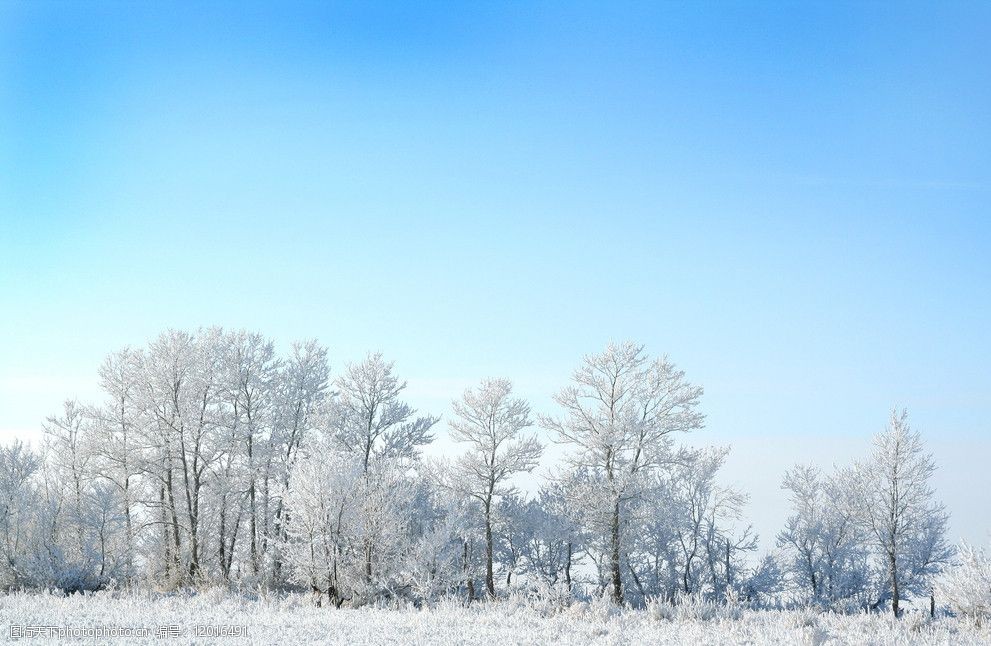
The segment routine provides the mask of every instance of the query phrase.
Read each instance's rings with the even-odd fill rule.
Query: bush
[[[935,591],[937,598],[946,603],[953,613],[974,619],[979,625],[984,621],[991,620],[991,560],[985,552],[964,542],[959,548],[959,562],[947,570],[937,582]]]

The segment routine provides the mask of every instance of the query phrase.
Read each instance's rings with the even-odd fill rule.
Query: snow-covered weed
[[[182,644],[370,644],[393,643],[436,644],[597,644],[646,643],[662,645],[685,644],[794,644],[811,646],[901,644],[991,644],[991,628],[978,626],[967,617],[940,617],[931,621],[921,612],[898,619],[885,615],[864,613],[848,615],[812,610],[751,610],[687,597],[674,604],[651,601],[645,610],[616,607],[607,594],[559,608],[545,592],[523,591],[509,598],[472,602],[450,596],[422,609],[399,603],[388,606],[352,608],[314,607],[305,593],[275,593],[259,596],[224,592],[220,589],[194,594],[188,592],[156,595],[115,591],[80,595],[17,593],[0,597],[0,631],[7,633],[11,626],[112,627],[147,627],[153,630],[149,638],[111,642],[162,644],[153,634],[156,627],[175,626],[182,631]],[[246,626],[247,636],[243,639],[195,637],[191,630],[196,626]]]

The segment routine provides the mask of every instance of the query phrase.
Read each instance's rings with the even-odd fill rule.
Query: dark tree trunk
[[[179,573],[181,565],[181,540],[179,532],[179,528],[178,517],[173,489],[173,477],[172,470],[170,467],[167,472],[167,479],[166,492],[168,500],[168,508],[172,533],[173,547],[172,562],[176,573],[181,576]]]
[[[727,586],[727,593],[732,585],[732,576],[730,558],[730,551],[731,549],[729,540],[727,538],[725,546],[725,565]]]
[[[253,469],[253,433],[249,432],[247,439],[247,454],[250,473],[249,474],[249,513],[250,553],[252,570],[255,575],[259,572],[258,543],[256,498],[255,475]]]
[[[463,540],[463,571],[465,575],[466,584],[469,602],[474,600],[476,596],[473,577],[471,576],[469,566],[469,545],[467,540]]]
[[[897,574],[897,560],[893,551],[889,553],[889,566],[892,588],[892,609],[895,617],[899,617],[899,586]]]
[[[611,559],[610,563],[612,578],[612,590],[613,601],[618,605],[623,605],[623,598],[620,556],[620,503],[617,499],[613,512],[611,534]]]
[[[226,512],[227,498],[224,494],[221,498],[219,513],[218,550],[218,556],[220,564],[222,577],[225,581],[229,579],[229,572],[226,566],[226,556],[225,552],[226,544]]]
[[[486,550],[486,587],[489,597],[495,597],[494,583],[493,562],[493,538],[491,522],[491,495],[485,504],[485,528]]]
[[[570,541],[567,544],[567,554],[565,562],[565,579],[568,586],[569,590],[571,589],[571,569],[572,559],[573,545]]]

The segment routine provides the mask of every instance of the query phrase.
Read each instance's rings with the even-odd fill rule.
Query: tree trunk
[[[732,585],[732,576],[730,558],[730,549],[731,549],[729,540],[727,538],[725,546],[725,564],[727,587],[727,593]]]
[[[491,495],[485,504],[485,527],[486,549],[486,586],[489,597],[495,597],[494,583],[493,562],[493,538],[491,522]]]
[[[463,571],[465,575],[466,584],[468,595],[468,601],[470,602],[475,599],[475,593],[474,582],[469,570],[469,545],[467,540],[463,540]]]
[[[129,477],[125,472],[124,487],[124,504],[126,528],[127,550],[127,578],[129,582],[134,575],[134,537],[129,488]]]
[[[893,551],[889,553],[889,565],[892,587],[892,609],[895,617],[899,617],[899,587],[897,575],[897,564],[896,557]]]
[[[218,554],[222,577],[225,581],[229,580],[229,572],[226,567],[226,556],[225,552],[226,542],[226,515],[227,497],[225,493],[221,498],[219,509]]]
[[[170,577],[170,571],[171,561],[169,537],[164,484],[160,488],[160,494],[159,501],[161,513],[163,555],[165,575],[167,581]]]
[[[366,539],[365,546],[365,574],[366,582],[370,583],[372,579],[372,546],[370,541]]]
[[[565,579],[567,584],[570,592],[571,586],[571,569],[572,561],[573,545],[570,541],[567,544],[567,554],[565,564]]]
[[[173,489],[173,477],[172,468],[167,469],[167,482],[165,487],[168,500],[168,509],[171,519],[173,546],[174,550],[172,556],[173,564],[176,572],[178,575],[181,565],[181,542],[179,530],[178,516]]]
[[[258,539],[256,511],[256,494],[255,479],[253,459],[253,442],[252,433],[250,430],[247,439],[247,453],[249,468],[249,511],[250,553],[252,570],[253,574],[259,573],[258,544]]]
[[[620,559],[620,502],[617,500],[614,508],[612,520],[611,543],[611,560],[610,564],[612,577],[612,590],[613,601],[618,605],[623,605],[623,600],[622,583]]]

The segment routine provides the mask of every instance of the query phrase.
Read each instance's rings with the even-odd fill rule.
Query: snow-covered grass
[[[78,629],[125,627],[149,629],[145,638],[64,636],[61,643],[237,644],[312,643],[345,644],[401,643],[426,644],[887,644],[991,644],[991,629],[950,617],[930,621],[923,615],[910,615],[897,621],[886,615],[852,615],[820,614],[810,611],[757,611],[696,604],[673,607],[658,603],[645,610],[618,610],[605,602],[575,603],[564,607],[538,598],[519,597],[467,606],[452,600],[442,601],[429,608],[319,608],[306,595],[248,596],[208,590],[197,594],[111,593],[65,596],[31,593],[19,593],[0,597],[0,640],[11,640],[10,626],[51,626]],[[197,636],[197,625],[201,634],[218,634],[224,625],[248,632],[246,636]],[[156,632],[171,627],[180,636],[161,638]],[[19,639],[28,643],[54,642],[53,637]]]

